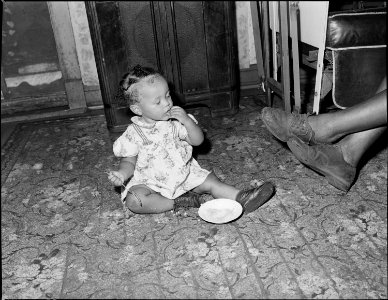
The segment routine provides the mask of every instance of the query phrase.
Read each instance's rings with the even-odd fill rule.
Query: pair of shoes
[[[185,209],[185,210],[192,207],[197,208],[199,208],[202,203],[199,194],[190,191],[185,194],[179,197],[174,200],[174,209],[172,210],[176,211],[181,209]]]
[[[310,146],[306,144],[298,138],[290,138],[287,143],[288,146],[298,160],[320,174],[325,176],[326,180],[333,186],[340,190],[347,192],[350,188],[356,176],[356,168],[351,165],[344,160],[343,153],[338,145],[332,145],[326,144]]]
[[[237,194],[236,201],[240,203],[243,207],[245,214],[251,213],[267,202],[272,196],[274,194],[275,188],[273,184],[269,182],[266,182],[259,187],[243,191],[241,191]]]
[[[288,113],[280,109],[270,107],[266,107],[262,109],[261,117],[268,130],[277,138],[283,142],[287,142],[289,138],[293,136],[297,137],[306,143],[312,145],[319,144],[315,139],[315,133],[312,129],[307,119],[310,114],[306,114]]]

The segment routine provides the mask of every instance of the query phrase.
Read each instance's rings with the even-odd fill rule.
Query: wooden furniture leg
[[[268,105],[272,107],[272,93],[273,91],[281,97],[284,102],[284,107],[285,111],[290,112],[294,110],[301,112],[300,84],[299,63],[298,34],[298,18],[297,20],[298,6],[297,1],[291,2],[291,7],[289,1],[261,1],[261,14],[263,33],[263,53],[265,77],[265,85],[267,96]],[[293,70],[294,94],[294,109],[291,104],[291,87],[289,45],[289,36],[291,36],[292,42],[292,52]],[[278,65],[281,69],[281,79],[278,81],[277,75]],[[276,20],[279,21],[280,28],[278,30]],[[279,40],[277,40],[277,31],[279,31]],[[278,51],[281,55],[278,63]],[[270,27],[272,32],[270,42]],[[290,21],[288,21],[288,16],[290,12]],[[255,36],[260,34],[254,31]],[[271,70],[271,61],[272,63],[272,73]],[[272,18],[269,17],[272,13]],[[252,12],[252,19],[254,17]]]
[[[282,87],[283,93],[283,97],[285,109],[286,112],[291,112],[290,84],[289,58],[288,37],[288,21],[287,17],[288,13],[288,2],[284,1],[280,1],[279,4],[280,26],[280,37],[281,59]]]
[[[323,65],[324,56],[326,40],[326,36],[327,26],[325,22],[322,27],[321,40],[318,49],[317,70],[316,74],[315,87],[313,105],[313,113],[317,114],[318,116],[319,112],[319,107],[320,101],[323,71],[324,66]],[[327,20],[328,16],[328,4],[327,2],[327,7],[325,11],[325,18],[323,19]]]
[[[265,90],[264,84],[265,80],[264,68],[263,57],[262,47],[261,30],[260,21],[258,11],[258,1],[250,1],[251,16],[252,22],[253,33],[255,48],[256,57],[258,74],[259,80],[259,84],[261,87],[264,92]],[[271,105],[270,104],[270,100],[269,102],[267,98],[267,104]]]
[[[265,90],[267,97],[267,103],[270,108],[272,105],[272,91],[270,87],[269,80],[271,78],[270,69],[270,53],[269,30],[269,15],[268,17],[269,11],[268,2],[266,1],[262,1],[262,5],[261,9],[263,29],[263,38],[264,42],[263,49],[263,57],[264,61],[263,63],[264,67],[265,79],[264,86],[265,84]],[[254,32],[254,35],[258,34]]]
[[[293,111],[296,111],[297,113],[301,113],[301,108],[300,85],[299,59],[298,35],[298,20],[297,16],[299,8],[298,1],[290,1],[290,34],[292,42],[292,51],[293,71],[293,75],[294,97],[294,107]]]

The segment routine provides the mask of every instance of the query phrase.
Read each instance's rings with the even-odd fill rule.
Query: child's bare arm
[[[111,182],[116,186],[120,186],[128,179],[132,176],[134,172],[137,159],[137,155],[133,157],[127,157],[121,158],[119,165],[119,169],[116,171],[111,171],[108,177]]]
[[[198,146],[199,145],[203,142],[204,138],[203,132],[201,128],[189,117],[189,120],[183,125],[185,126],[188,133],[188,138],[187,136],[186,141],[190,144],[194,146]]]
[[[186,140],[190,145],[196,146],[200,145],[203,141],[204,140],[204,136],[202,131],[200,127],[195,123],[193,119],[188,116],[184,109],[178,106],[173,106],[170,112],[171,117],[176,119],[182,123],[186,128],[188,135],[187,139]]]

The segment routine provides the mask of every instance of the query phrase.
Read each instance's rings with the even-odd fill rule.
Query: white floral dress
[[[178,120],[160,121],[153,124],[149,124],[142,121],[140,117],[136,116],[131,119],[133,123],[129,125],[125,132],[113,143],[113,151],[116,157],[128,157],[137,156],[137,161],[133,176],[126,186],[124,198],[129,188],[135,185],[144,184],[153,190],[170,199],[174,199],[203,183],[210,172],[200,167],[198,163],[192,156],[192,146],[184,140],[187,136],[187,130]],[[198,124],[197,120],[190,114],[188,115]]]

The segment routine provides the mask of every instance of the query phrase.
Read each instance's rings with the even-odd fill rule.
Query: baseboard
[[[262,88],[261,81],[259,77],[258,69],[257,68],[257,64],[253,64],[248,68],[240,69],[240,97],[251,96],[257,96],[261,97],[265,95],[265,93],[263,89]]]
[[[103,103],[100,88],[99,86],[84,86],[84,91],[87,107],[76,109],[69,109],[67,97],[65,92],[59,92],[51,94],[39,96],[40,97],[22,97],[13,99],[6,101],[2,100],[1,105],[1,122],[4,123],[24,121],[39,119],[39,115],[41,115],[45,118],[78,114],[83,111],[100,109],[103,107]]]
[[[253,64],[248,68],[240,69],[240,74],[239,72],[240,78],[240,85],[241,89],[243,89],[255,87],[260,87],[261,83],[261,81],[259,77],[258,69],[257,68],[257,64]]]
[[[86,101],[88,107],[99,106],[103,105],[102,94],[101,96],[100,86],[98,85],[96,86],[84,86],[84,90]]]

